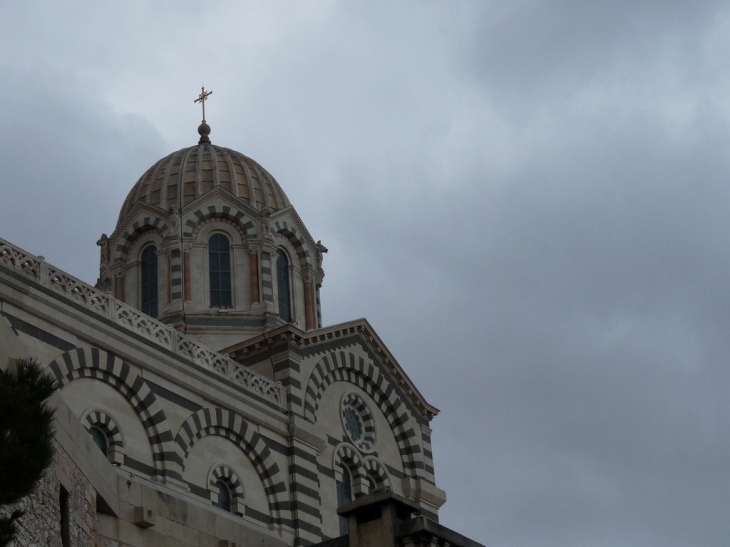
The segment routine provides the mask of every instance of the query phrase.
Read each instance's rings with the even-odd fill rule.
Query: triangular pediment
[[[153,217],[159,219],[167,224],[172,213],[158,207],[141,202],[137,202],[126,216],[117,226],[109,238],[110,242],[114,242],[132,226],[137,222],[146,217]]]
[[[316,244],[313,238],[302,221],[296,210],[292,205],[282,210],[276,212],[271,215],[271,225],[270,229],[272,233],[277,233],[277,224],[281,225],[282,222],[289,221],[294,226],[295,226],[299,233],[304,239],[310,248],[315,248]]]
[[[182,211],[183,218],[187,218],[192,213],[205,207],[208,202],[212,202],[218,198],[223,202],[243,212],[253,218],[260,219],[260,212],[246,201],[236,196],[218,185],[206,193],[185,206]]]
[[[392,379],[395,386],[424,420],[429,421],[439,413],[439,409],[428,403],[366,319],[363,318],[308,332],[304,332],[290,325],[286,325],[222,350],[221,353],[228,354],[236,361],[244,363],[261,351],[268,356],[268,349],[278,342],[285,342],[294,346],[301,355],[316,353],[320,348],[324,351],[330,351],[341,342],[342,347],[352,344],[354,338],[369,351]]]

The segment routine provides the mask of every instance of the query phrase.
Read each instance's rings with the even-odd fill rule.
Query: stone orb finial
[[[200,136],[199,144],[210,144],[211,142],[209,138],[209,133],[210,135],[211,130],[210,126],[204,121],[203,121],[198,128],[198,132]]]

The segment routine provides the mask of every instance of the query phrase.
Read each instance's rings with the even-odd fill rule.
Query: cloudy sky
[[[322,297],[325,324],[366,316],[428,400],[442,411],[433,424],[437,479],[450,498],[441,511],[442,523],[491,547],[727,546],[730,542],[730,93],[730,5],[710,0],[395,2],[188,2],[0,2],[0,236],[93,284],[98,273],[98,236],[112,232],[125,195],[147,167],[166,154],[197,142],[198,106],[193,104],[202,83],[215,92],[206,106],[212,141],[254,157],[278,179],[314,237],[329,247]]]

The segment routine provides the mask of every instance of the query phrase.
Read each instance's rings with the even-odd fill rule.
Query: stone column
[[[251,299],[252,303],[260,303],[259,278],[259,266],[258,253],[254,251],[250,253],[250,267]]]
[[[123,273],[117,272],[115,274],[115,286],[114,297],[120,301],[124,301],[124,277]]]
[[[169,303],[169,253],[162,245],[158,247],[156,257],[157,255],[157,271],[158,310],[159,316],[164,315],[164,311]]]
[[[314,299],[314,282],[311,275],[307,275],[304,282],[304,292],[305,314],[305,330],[309,331],[316,328],[316,323]]]
[[[183,256],[183,269],[184,281],[184,297],[185,301],[192,301],[191,280],[190,255],[190,248],[186,246]]]
[[[168,249],[166,252],[166,268],[167,272],[166,285],[166,303],[168,307],[171,302],[171,292],[172,272],[170,252]]]
[[[262,291],[263,302],[267,312],[278,315],[278,299],[275,299],[275,288],[276,279],[274,275],[276,268],[276,256],[277,248],[273,241],[265,241],[261,255]]]
[[[315,299],[316,321],[316,328],[322,328],[322,318],[321,307],[320,290],[321,284],[316,284],[315,289]]]

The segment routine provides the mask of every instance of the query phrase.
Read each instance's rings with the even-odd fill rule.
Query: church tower
[[[305,332],[321,327],[319,292],[324,276],[321,256],[328,250],[319,242],[315,242],[277,181],[262,166],[242,153],[212,144],[209,125],[203,120],[198,129],[200,137],[197,145],[179,150],[159,160],[142,175],[129,193],[121,209],[116,227],[110,236],[102,235],[100,275],[97,286],[148,315],[170,325],[216,350],[220,350],[282,324],[290,324]]]

